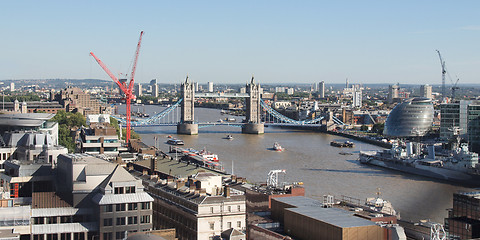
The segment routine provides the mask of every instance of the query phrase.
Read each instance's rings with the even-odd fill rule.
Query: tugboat
[[[276,152],[280,152],[284,151],[284,149],[278,142],[275,142],[273,146],[273,150],[278,151]]]

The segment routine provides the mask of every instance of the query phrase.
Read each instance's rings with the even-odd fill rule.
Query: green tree
[[[77,129],[82,126],[86,126],[86,120],[84,116],[79,113],[75,113],[67,112],[61,110],[50,120],[57,122],[59,126],[58,139],[59,137],[59,144],[68,148],[69,152],[75,152],[75,137],[73,132],[72,134],[72,129],[77,128]]]
[[[120,127],[117,120],[115,118],[111,117],[110,118],[110,125],[112,125],[116,130],[117,136],[119,136],[120,131]],[[133,139],[140,139],[140,135],[137,133],[132,129],[131,130],[130,134],[131,134],[130,138]],[[126,128],[122,128],[122,139],[125,140],[126,140]]]
[[[382,135],[383,133],[384,127],[384,123],[378,123],[374,124],[371,130],[373,133],[377,133],[378,135]]]

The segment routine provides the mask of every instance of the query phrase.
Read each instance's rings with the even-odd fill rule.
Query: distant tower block
[[[254,81],[254,77],[252,77],[251,82],[246,85],[246,90],[249,96],[246,100],[246,123],[242,129],[242,133],[253,134],[264,134],[264,125],[261,121],[260,110],[260,99],[261,91],[260,84],[256,84]]]
[[[321,98],[325,98],[325,83],[326,82],[322,81],[318,84],[319,88],[318,86],[319,96]]]
[[[194,112],[195,90],[195,84],[188,80],[188,75],[184,83],[182,83],[182,92],[183,100],[181,104],[181,122],[177,126],[177,134],[195,135],[199,134],[198,133],[198,124],[194,124]]]

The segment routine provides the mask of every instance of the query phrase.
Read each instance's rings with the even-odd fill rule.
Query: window
[[[114,194],[123,194],[124,192],[124,187],[115,187],[114,190]]]
[[[112,212],[113,211],[113,207],[110,203],[109,205],[105,205],[103,206],[104,212]]]
[[[123,239],[125,236],[125,232],[123,231],[119,231],[121,232],[116,232],[116,239]]]
[[[57,222],[57,217],[46,217],[46,224],[56,224]]]
[[[125,223],[125,217],[119,217],[121,218],[116,218],[116,225],[125,225],[126,221]]]
[[[104,218],[103,225],[104,226],[112,226],[113,225],[113,221],[112,218],[106,218],[105,220]]]
[[[237,211],[241,211],[241,206],[239,205],[237,205]]]
[[[150,223],[150,215],[143,215],[145,216],[141,216],[140,224],[141,223]]]
[[[227,222],[227,229],[230,229],[232,226],[231,222]]]
[[[128,186],[130,187],[125,187],[125,193],[135,193],[135,187],[133,186]]]
[[[128,205],[128,209],[129,211],[133,210],[137,210],[138,208],[138,204],[136,203],[129,203]]]
[[[228,212],[231,212],[231,206],[228,206]]]
[[[124,204],[116,204],[116,211],[125,211],[125,205],[127,204],[122,203]]]
[[[141,205],[141,209],[150,209],[150,202],[142,202]]]
[[[72,223],[73,221],[72,216],[61,216],[60,219],[60,223]]]
[[[34,217],[34,224],[44,224],[44,217]]]
[[[241,221],[237,221],[237,228],[241,228]]]
[[[210,212],[213,213],[214,212],[213,207],[210,207]]]
[[[134,217],[128,217],[128,225],[135,224],[139,223],[138,222],[138,217],[136,216],[132,216]]]
[[[214,222],[209,222],[210,228],[210,230],[214,230]]]
[[[71,233],[61,233],[61,238],[59,239],[64,240],[71,240]]]
[[[103,234],[103,239],[105,240],[109,240],[113,239],[112,232],[106,232],[104,233]]]

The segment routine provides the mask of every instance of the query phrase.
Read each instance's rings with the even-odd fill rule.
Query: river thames
[[[205,149],[218,155],[226,171],[246,178],[251,182],[265,182],[269,171],[275,169],[286,169],[286,174],[278,176],[281,181],[292,182],[303,182],[306,192],[306,196],[321,200],[323,195],[330,194],[338,198],[343,195],[359,199],[363,201],[368,197],[375,197],[377,192],[380,188],[381,197],[391,202],[393,206],[403,219],[413,221],[428,219],[442,223],[447,214],[446,208],[452,208],[453,193],[460,191],[473,191],[471,189],[433,180],[428,178],[360,164],[358,160],[358,151],[382,149],[380,147],[352,140],[355,144],[354,149],[338,148],[330,146],[331,140],[342,141],[350,140],[344,138],[323,133],[272,127],[265,128],[265,134],[261,135],[241,134],[241,128],[235,127],[217,126],[206,128],[201,128],[198,135],[176,135],[176,127],[135,127],[135,132],[139,133],[146,144],[154,146],[154,135],[159,138],[157,146],[166,152],[169,148],[166,144],[168,134],[185,141],[185,147],[193,148],[198,150]],[[195,120],[199,122],[214,122],[227,117],[236,118],[239,123],[244,117],[222,115],[218,109],[195,108]],[[152,105],[145,106],[132,106],[132,111],[144,111],[150,115],[160,112],[164,107]],[[280,153],[272,150],[273,142],[277,142],[286,150]],[[123,104],[119,109],[119,113],[125,113],[125,108]],[[233,135],[233,140],[224,139],[227,134]],[[341,152],[353,153],[353,155],[340,155]]]

